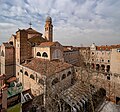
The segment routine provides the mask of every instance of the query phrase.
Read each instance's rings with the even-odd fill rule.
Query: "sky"
[[[29,28],[29,23],[31,20],[32,24],[32,28],[33,28],[40,32],[44,34],[44,30],[45,20],[47,16],[51,16],[53,21],[54,31],[54,41],[58,41],[63,45],[84,46],[88,46],[94,43],[97,45],[105,45],[116,44],[120,44],[120,0],[0,0],[0,43],[8,41],[12,34],[15,34],[18,29],[25,29]]]

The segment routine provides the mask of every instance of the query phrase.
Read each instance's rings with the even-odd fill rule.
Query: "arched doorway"
[[[91,66],[92,69],[96,68],[95,67],[94,63],[92,63]]]
[[[96,64],[96,70],[99,71],[100,67],[100,65],[98,64]]]
[[[120,97],[116,97],[116,104],[119,104],[120,106]]]
[[[105,65],[101,65],[101,70],[104,71],[105,71]]]
[[[43,52],[42,57],[48,57],[48,54],[45,52]]]
[[[61,59],[62,58],[62,54],[61,50],[57,49],[53,51],[52,55],[52,59]]]
[[[107,67],[106,71],[109,72],[110,70],[110,65],[107,65]]]
[[[41,56],[41,53],[39,52],[37,52],[37,56]]]
[[[1,56],[5,57],[4,56],[4,53],[2,49]]]
[[[26,70],[24,74],[27,76],[28,76],[28,72]]]
[[[90,63],[87,63],[87,67],[90,68]]]

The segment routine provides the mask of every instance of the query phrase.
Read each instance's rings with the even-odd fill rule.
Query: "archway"
[[[93,62],[91,65],[92,70],[93,69],[94,69],[95,66]]]
[[[116,97],[116,104],[119,104],[120,106],[120,97]]]
[[[101,65],[101,70],[104,71],[105,71],[105,65]]]
[[[23,71],[24,70],[20,69],[20,72],[23,73]]]
[[[24,74],[27,76],[28,76],[28,72],[26,70]]]
[[[13,41],[8,42],[12,45],[13,45]]]
[[[30,78],[34,80],[35,78],[31,73]]]
[[[42,57],[48,57],[48,54],[45,52],[43,52]]]
[[[107,65],[107,67],[106,71],[109,72],[110,70],[110,65]]]
[[[38,83],[39,83],[43,85],[44,85],[44,80],[40,79],[39,78]]]
[[[41,53],[39,52],[37,52],[37,56],[41,56]]]
[[[63,74],[61,80],[65,79],[66,78],[66,74]]]
[[[52,59],[61,59],[62,58],[62,54],[61,50],[57,49],[53,51],[52,55]]]
[[[4,56],[4,53],[2,49],[1,56],[5,57]]]
[[[71,75],[71,74],[70,70],[67,74],[67,76]]]
[[[98,64],[96,64],[96,70],[99,71],[100,67],[100,65]]]
[[[90,68],[90,63],[87,63],[87,67]]]
[[[52,81],[52,85],[54,85],[60,81],[58,80],[60,79],[56,78]]]

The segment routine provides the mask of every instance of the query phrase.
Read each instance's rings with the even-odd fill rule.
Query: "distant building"
[[[80,62],[79,58],[80,56],[78,48],[71,46],[64,46],[64,52],[63,53],[64,61],[75,66],[79,66],[79,60]]]
[[[78,47],[80,56],[80,61],[84,61],[84,65],[85,65],[89,62],[90,56],[90,47]]]
[[[118,56],[119,58],[119,53],[120,45],[113,45],[107,46],[109,45],[103,46],[97,46],[93,43],[90,47],[90,53],[89,51],[90,56],[89,54],[90,57],[86,60],[84,60],[88,62],[86,64],[91,68],[95,70],[100,71],[112,73],[116,73],[119,74],[119,66],[118,66],[120,62],[119,63],[119,59]]]
[[[114,73],[120,74],[120,46],[117,48],[113,48],[111,52],[111,61],[110,59],[111,63],[110,61],[111,65],[110,63],[111,67],[111,72]]]

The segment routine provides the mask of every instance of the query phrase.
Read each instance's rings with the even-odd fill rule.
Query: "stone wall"
[[[112,49],[111,56],[111,71],[112,73],[116,73],[120,74],[120,48],[118,49]]]
[[[120,97],[120,74],[109,74],[98,72],[85,69],[82,69],[77,67],[76,69],[75,67],[76,71],[76,75],[77,79],[85,83],[91,84],[95,86],[95,87],[99,89],[99,88],[103,88],[105,89],[107,93],[107,97],[111,99],[111,100],[115,102],[116,101],[116,97]]]

